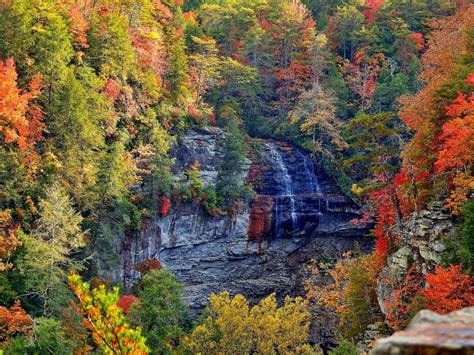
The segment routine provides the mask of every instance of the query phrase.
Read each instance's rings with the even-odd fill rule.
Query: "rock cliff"
[[[184,297],[192,309],[198,310],[205,306],[211,293],[227,290],[232,294],[241,293],[254,301],[275,291],[278,296],[302,294],[304,290],[303,282],[307,274],[306,263],[312,259],[336,259],[345,251],[352,248],[356,240],[362,248],[369,249],[372,239],[366,236],[368,231],[367,226],[351,224],[350,220],[360,217],[358,206],[340,192],[333,181],[320,169],[306,152],[284,142],[262,141],[262,152],[259,159],[247,162],[235,168],[241,173],[241,183],[253,183],[257,195],[250,205],[246,206],[234,216],[210,216],[198,205],[191,203],[174,204],[170,213],[164,218],[157,217],[150,221],[148,227],[137,235],[130,235],[115,242],[120,258],[120,264],[115,270],[102,270],[102,274],[129,287],[140,277],[132,268],[134,264],[150,258],[159,260],[163,266],[173,271],[178,279],[186,285]],[[183,179],[183,171],[196,161],[200,162],[200,176],[204,184],[215,184],[223,157],[222,144],[224,133],[216,128],[192,129],[173,149],[173,155],[177,161],[174,170],[176,180]]]
[[[440,264],[442,253],[445,249],[442,239],[454,231],[453,223],[450,215],[443,207],[443,203],[435,203],[427,209],[413,214],[402,223],[400,234],[401,238],[397,250],[388,257],[387,265],[378,277],[378,287],[377,292],[381,309],[385,314],[385,302],[391,298],[394,289],[403,279],[408,269],[415,264],[419,272],[426,275],[427,273],[432,272],[435,266]]]

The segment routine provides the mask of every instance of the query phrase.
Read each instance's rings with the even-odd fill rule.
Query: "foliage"
[[[63,354],[72,352],[72,344],[70,340],[66,338],[61,325],[60,322],[52,318],[41,317],[36,319],[31,338],[23,336],[15,338],[5,349],[6,353],[10,353],[37,354],[41,353],[58,354]]]
[[[195,328],[187,341],[192,352],[225,354],[246,353],[311,353],[311,348],[307,343],[309,327],[309,314],[306,303],[303,299],[286,297],[283,307],[278,307],[274,293],[251,308],[244,296],[238,295],[232,298],[226,291],[218,295],[211,295],[209,313],[202,323]]]
[[[326,156],[332,157],[335,152],[347,147],[346,143],[342,137],[340,131],[341,122],[337,119],[336,114],[335,98],[333,93],[326,91],[319,85],[315,85],[312,89],[301,94],[298,104],[289,114],[291,124],[298,124],[299,128],[302,133],[311,137],[311,141],[313,152],[321,153]]]
[[[42,112],[39,106],[29,103],[40,95],[41,85],[41,75],[35,75],[29,84],[29,91],[21,91],[17,86],[17,80],[18,76],[13,59],[8,59],[6,62],[0,61],[0,82],[2,82],[0,93],[0,132],[6,144],[15,143],[23,150],[31,151],[37,141],[42,138]]]
[[[33,321],[30,317],[21,306],[20,301],[15,301],[14,305],[9,308],[0,305],[0,346],[2,346],[13,338],[15,335],[22,334],[30,336],[32,331],[33,325]]]
[[[397,330],[404,329],[408,324],[411,319],[418,311],[422,309],[424,301],[422,294],[422,275],[416,268],[414,263],[408,270],[400,287],[393,292],[392,299],[386,302],[385,306],[387,310],[386,318],[386,322],[392,329]]]
[[[117,303],[117,307],[118,305],[122,310],[124,314],[128,314],[133,303],[140,301],[139,300],[139,298],[131,294],[127,294],[120,296],[120,297]]]
[[[208,213],[214,216],[224,214],[226,213],[218,208],[218,198],[216,194],[215,188],[211,185],[203,187],[203,183],[199,176],[199,163],[197,160],[185,173],[188,179],[188,184],[184,188],[182,194],[185,199],[191,199],[197,203],[201,204]]]
[[[84,323],[91,333],[94,341],[102,350],[105,354],[128,353],[132,352],[135,354],[147,354],[149,350],[145,344],[145,339],[141,334],[140,328],[134,329],[129,326],[121,309],[117,304],[118,298],[118,289],[116,288],[112,291],[108,291],[103,284],[98,287],[91,290],[90,284],[83,282],[80,276],[76,274],[71,274],[68,278],[70,288],[76,296],[79,302],[78,307],[79,312],[84,318]]]
[[[81,230],[82,216],[74,210],[70,199],[62,187],[57,184],[54,184],[47,189],[45,198],[40,200],[40,217],[35,228],[30,235],[20,234],[26,252],[18,262],[18,268],[24,277],[27,289],[41,298],[43,302],[43,310],[49,312],[60,303],[60,295],[66,292],[63,284],[68,268],[74,267],[74,263],[71,259],[73,253],[86,245],[86,234]]]
[[[359,353],[355,345],[352,343],[346,340],[342,340],[338,345],[336,348],[332,349],[329,353],[329,355],[358,355]]]
[[[364,331],[366,326],[374,322],[379,318],[378,303],[375,291],[376,287],[376,273],[380,266],[380,259],[375,256],[369,255],[358,258],[353,257],[351,253],[345,253],[341,259],[337,261],[333,267],[329,264],[325,263],[321,263],[312,268],[313,277],[319,278],[326,273],[331,279],[331,283],[321,286],[317,286],[310,280],[306,283],[307,296],[310,300],[314,300],[319,304],[335,311],[339,317],[339,329],[346,337],[353,337]]]
[[[451,264],[455,265],[460,263],[471,275],[474,275],[474,201],[471,201],[464,205],[462,213],[463,221],[453,236],[445,238],[444,242],[446,243],[447,249],[444,254],[444,258],[447,265]]]
[[[138,291],[139,301],[133,303],[128,316],[132,324],[139,326],[147,340],[147,344],[152,353],[163,354],[171,354],[179,339],[183,335],[186,328],[187,309],[181,297],[183,287],[168,270],[152,270],[143,276],[140,282],[140,290]]]
[[[441,266],[437,266],[434,272],[425,276],[427,287],[423,290],[422,295],[425,300],[425,304],[427,308],[441,314],[445,314],[466,307],[470,307],[474,305],[474,278],[469,275],[462,272],[462,265],[451,265],[446,269]]]

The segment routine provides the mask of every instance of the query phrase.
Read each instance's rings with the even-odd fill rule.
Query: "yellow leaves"
[[[364,189],[359,186],[358,185],[354,183],[355,184],[352,184],[351,190],[355,195],[359,195],[358,196],[363,194],[364,193]]]
[[[262,300],[256,305],[251,308],[245,297],[240,295],[231,298],[228,292],[224,292],[218,295],[212,294],[210,302],[210,315],[203,324],[196,327],[190,337],[185,340],[194,353],[211,354],[236,354],[255,353],[259,354],[298,353],[305,354],[314,352],[306,342],[308,337],[309,322],[308,324],[309,314],[306,302],[301,298],[286,298],[283,307],[278,307],[275,293]]]

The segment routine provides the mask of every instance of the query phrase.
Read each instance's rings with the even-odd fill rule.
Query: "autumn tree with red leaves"
[[[466,307],[474,306],[474,277],[462,272],[462,265],[451,265],[447,268],[438,265],[433,273],[425,276],[427,284],[426,288],[421,293],[424,298],[424,303],[427,308],[437,313],[444,314]]]

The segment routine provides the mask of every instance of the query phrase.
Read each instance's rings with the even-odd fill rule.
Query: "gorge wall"
[[[249,206],[245,206],[233,216],[211,216],[200,206],[190,202],[175,204],[167,217],[155,217],[145,230],[136,235],[132,235],[116,240],[116,246],[120,259],[119,267],[100,271],[104,275],[129,287],[138,279],[139,274],[133,270],[133,265],[147,259],[158,259],[163,266],[173,272],[185,285],[185,298],[192,310],[198,310],[205,306],[211,293],[227,290],[232,294],[240,293],[255,301],[275,291],[278,296],[303,294],[304,280],[307,274],[307,263],[313,259],[320,260],[337,259],[345,250],[352,249],[356,240],[363,249],[368,249],[371,244],[367,226],[353,224],[350,220],[360,217],[358,206],[350,199],[342,194],[335,184],[314,162],[308,153],[285,142],[273,141],[262,141],[260,156],[237,167],[241,184],[252,183],[257,194]],[[216,183],[220,165],[223,160],[222,141],[225,137],[223,132],[218,128],[192,129],[173,149],[175,179],[181,182],[185,177],[183,171],[187,169],[197,160],[200,164],[200,177],[205,185]]]

